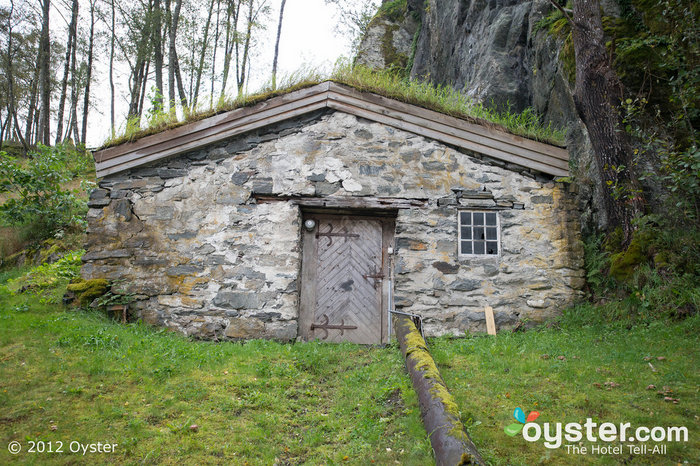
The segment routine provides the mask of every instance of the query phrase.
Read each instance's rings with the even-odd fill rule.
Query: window
[[[497,212],[482,212],[460,211],[458,214],[459,256],[472,255],[498,255],[500,238],[499,229],[499,221]]]

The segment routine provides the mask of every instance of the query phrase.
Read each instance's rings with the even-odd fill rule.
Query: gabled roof
[[[499,160],[555,176],[568,176],[568,154],[566,149],[531,140],[496,129],[370,93],[366,93],[332,82],[324,82],[314,86],[269,99],[251,107],[237,109],[130,142],[94,152],[97,177],[103,177],[158,160],[193,150],[238,135],[321,109],[328,108],[347,113],[484,155]]]

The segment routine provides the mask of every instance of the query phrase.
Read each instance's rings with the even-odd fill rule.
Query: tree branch
[[[574,25],[574,22],[571,16],[574,12],[571,10],[566,9],[560,5],[554,0],[549,0],[552,5],[560,11],[571,25]]]

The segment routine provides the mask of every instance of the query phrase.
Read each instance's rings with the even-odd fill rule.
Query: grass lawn
[[[75,463],[218,464],[431,464],[432,453],[398,348],[394,345],[385,348],[311,343],[282,344],[273,342],[223,343],[199,342],[139,324],[120,325],[96,313],[68,310],[55,303],[62,291],[60,284],[52,294],[11,296],[1,284],[21,272],[0,273],[0,464]],[[496,464],[649,462],[658,463],[696,462],[700,456],[698,408],[700,383],[698,341],[700,319],[696,316],[679,323],[627,329],[565,326],[522,333],[429,341],[430,347],[474,440],[488,462]],[[548,451],[541,442],[527,443],[520,434],[510,438],[502,430],[511,422],[514,407],[542,412],[537,422],[584,422],[588,416],[597,422],[629,422],[634,426],[687,426],[690,435],[688,443],[669,443],[666,456],[594,455],[568,456],[563,448]],[[118,443],[114,453],[68,453],[71,444]],[[50,442],[55,450],[61,441],[63,453],[28,453],[30,441]],[[676,405],[646,386],[668,387]],[[23,451],[13,457],[6,448],[11,441],[20,441]],[[605,382],[620,384],[608,390]]]
[[[678,323],[659,322],[646,327],[576,327],[501,334],[494,338],[482,336],[458,340],[439,339],[431,341],[431,351],[446,382],[462,411],[462,419],[486,460],[494,464],[535,464],[540,462],[554,464],[676,464],[681,463],[698,464],[700,457],[700,315]],[[504,434],[504,427],[515,422],[512,411],[520,406],[526,415],[531,411],[541,412],[536,423],[584,423],[588,417],[599,425],[605,422],[617,424],[630,423],[631,427],[684,426],[688,428],[688,443],[661,442],[668,447],[665,455],[651,455],[652,441],[647,455],[631,454],[627,446],[623,446],[621,455],[567,455],[565,444],[579,445],[579,442],[565,442],[559,449],[547,449],[542,442],[526,442],[520,433],[512,438]],[[665,400],[666,396],[678,400],[677,404]],[[584,437],[581,446],[591,447]],[[659,394],[665,387],[669,390],[666,394]],[[606,444],[618,446],[620,441]]]

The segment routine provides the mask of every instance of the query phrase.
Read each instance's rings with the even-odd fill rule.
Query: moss
[[[403,322],[404,327],[407,331],[405,339],[406,343],[406,356],[407,360],[411,360],[416,368],[422,373],[423,377],[432,381],[431,387],[429,391],[433,398],[441,403],[446,413],[450,415],[453,428],[461,431],[463,427],[459,419],[459,409],[452,396],[449,392],[432,357],[429,352],[425,341],[416,327],[412,322],[408,321]]]
[[[653,256],[653,260],[655,268],[659,269],[660,268],[668,268],[671,264],[670,255],[667,251],[663,251],[658,253]]]
[[[603,247],[605,251],[611,254],[619,253],[621,251],[621,247],[623,240],[623,231],[621,227],[618,227],[608,234],[603,243]]]
[[[381,50],[384,61],[384,65],[386,69],[400,72],[401,73],[405,72],[409,59],[406,55],[398,52],[397,51],[393,43],[394,33],[401,27],[397,24],[389,24],[385,26],[385,31],[382,40]]]
[[[410,56],[406,65],[405,70],[405,76],[409,77],[413,67],[417,50],[418,41],[422,27],[422,20],[419,15],[416,19],[418,21],[418,25],[413,37],[411,47]]]
[[[83,306],[90,304],[94,299],[103,295],[107,292],[110,286],[109,281],[105,279],[91,279],[89,280],[79,279],[68,285],[67,290],[75,293],[78,299],[78,302]]]
[[[612,256],[610,270],[610,275],[620,282],[624,282],[629,280],[639,265],[648,259],[651,242],[653,238],[651,232],[642,231],[638,231],[634,236],[627,249]]]
[[[408,11],[407,0],[394,0],[389,2],[388,2],[381,5],[375,17],[382,18],[386,19],[393,22],[398,22],[403,21]]]
[[[68,246],[62,241],[58,239],[48,239],[42,243],[41,247],[38,252],[38,258],[37,262],[42,263],[51,262],[52,260],[56,260],[56,258],[60,257],[61,253],[68,250]]]

